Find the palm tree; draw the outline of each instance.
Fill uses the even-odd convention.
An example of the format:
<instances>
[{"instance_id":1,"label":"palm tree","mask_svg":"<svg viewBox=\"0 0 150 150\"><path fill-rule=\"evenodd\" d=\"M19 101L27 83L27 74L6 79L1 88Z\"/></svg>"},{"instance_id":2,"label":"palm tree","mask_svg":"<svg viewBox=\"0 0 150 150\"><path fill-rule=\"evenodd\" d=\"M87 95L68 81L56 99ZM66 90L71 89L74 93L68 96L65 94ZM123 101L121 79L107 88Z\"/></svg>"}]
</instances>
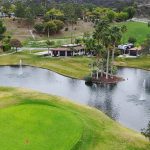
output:
<instances>
[{"instance_id":1,"label":"palm tree","mask_svg":"<svg viewBox=\"0 0 150 150\"><path fill-rule=\"evenodd\" d=\"M121 32L124 34L126 31L127 33L127 29L126 25L123 25L121 28ZM122 39L123 41L124 44L124 38ZM124 49L124 53L125 55L125 51Z\"/></svg>"},{"instance_id":2,"label":"palm tree","mask_svg":"<svg viewBox=\"0 0 150 150\"><path fill-rule=\"evenodd\" d=\"M121 40L122 34L121 33L121 29L119 27L115 26L113 26L112 28L111 26L110 33L112 45L112 53L111 68L111 76L113 73L113 69L114 55L116 47L116 46Z\"/></svg>"},{"instance_id":3,"label":"palm tree","mask_svg":"<svg viewBox=\"0 0 150 150\"><path fill-rule=\"evenodd\" d=\"M108 30L109 26L109 25L108 21L104 20L102 20L98 22L95 26L95 31L93 35L94 39L96 39L98 43L99 45L101 40L102 42L103 37L102 33L106 30Z\"/></svg>"},{"instance_id":4,"label":"palm tree","mask_svg":"<svg viewBox=\"0 0 150 150\"><path fill-rule=\"evenodd\" d=\"M109 44L108 45L108 41L111 41L107 39L109 38L108 30L109 32L109 25L108 21L104 20L102 20L98 22L95 27L95 31L93 35L93 37L97 42L99 48L101 48L99 52L102 57L102 52L103 48L100 46L102 45L108 50L107 53L108 51L107 56L107 67L106 67L107 69L106 74L106 78L108 78L108 74L109 60L109 50L107 49ZM103 71L103 63L102 61L101 68L101 75L104 73L102 73Z\"/></svg>"},{"instance_id":5,"label":"palm tree","mask_svg":"<svg viewBox=\"0 0 150 150\"><path fill-rule=\"evenodd\" d=\"M103 45L105 46L107 53L106 69L106 79L108 79L109 69L110 57L111 43L111 39L112 41L111 36L110 32L111 34L110 29L110 28L109 28L103 32L102 35L103 38L102 39Z\"/></svg>"},{"instance_id":6,"label":"palm tree","mask_svg":"<svg viewBox=\"0 0 150 150\"><path fill-rule=\"evenodd\" d=\"M103 70L103 60L102 55L103 45L101 44L99 45L95 45L94 47L96 54L96 60L97 74L97 80L99 77L99 72L101 69L101 77L103 73L104 68Z\"/></svg>"}]
</instances>

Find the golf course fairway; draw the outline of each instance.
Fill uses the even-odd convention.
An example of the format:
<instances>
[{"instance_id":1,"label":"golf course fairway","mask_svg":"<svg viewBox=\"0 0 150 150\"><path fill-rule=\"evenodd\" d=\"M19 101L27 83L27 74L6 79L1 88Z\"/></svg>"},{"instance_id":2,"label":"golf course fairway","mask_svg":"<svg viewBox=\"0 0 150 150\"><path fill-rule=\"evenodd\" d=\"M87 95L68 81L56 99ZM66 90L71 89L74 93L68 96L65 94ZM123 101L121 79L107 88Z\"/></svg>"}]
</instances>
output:
<instances>
[{"instance_id":1,"label":"golf course fairway","mask_svg":"<svg viewBox=\"0 0 150 150\"><path fill-rule=\"evenodd\" d=\"M122 126L118 123L112 120L103 113L102 112L90 107L77 105L72 103L64 98L54 96L23 89L1 87L0 90L0 149L5 150L146 150L150 149L150 146L148 140L144 138L141 134L126 128Z\"/></svg>"}]
</instances>

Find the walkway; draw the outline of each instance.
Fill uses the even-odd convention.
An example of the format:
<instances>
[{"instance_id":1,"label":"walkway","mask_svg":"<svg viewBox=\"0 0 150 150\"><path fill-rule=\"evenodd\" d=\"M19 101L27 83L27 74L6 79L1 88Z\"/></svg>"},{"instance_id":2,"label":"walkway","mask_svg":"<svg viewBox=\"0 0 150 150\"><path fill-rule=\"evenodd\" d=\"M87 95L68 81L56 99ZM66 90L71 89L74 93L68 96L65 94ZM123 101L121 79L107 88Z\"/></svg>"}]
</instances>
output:
<instances>
[{"instance_id":1,"label":"walkway","mask_svg":"<svg viewBox=\"0 0 150 150\"><path fill-rule=\"evenodd\" d=\"M137 22L146 23L150 22L150 20L146 18L133 18L130 20L128 21L133 21Z\"/></svg>"},{"instance_id":2,"label":"walkway","mask_svg":"<svg viewBox=\"0 0 150 150\"><path fill-rule=\"evenodd\" d=\"M39 50L44 51L49 49L45 48L33 48L25 47L21 47L23 48L18 48L18 52L26 50L30 51ZM16 51L9 53L1 54L0 57L3 56L11 55L12 54L16 53Z\"/></svg>"},{"instance_id":3,"label":"walkway","mask_svg":"<svg viewBox=\"0 0 150 150\"><path fill-rule=\"evenodd\" d=\"M35 39L35 35L34 35L32 30L29 30L30 33L33 39L34 41Z\"/></svg>"}]
</instances>

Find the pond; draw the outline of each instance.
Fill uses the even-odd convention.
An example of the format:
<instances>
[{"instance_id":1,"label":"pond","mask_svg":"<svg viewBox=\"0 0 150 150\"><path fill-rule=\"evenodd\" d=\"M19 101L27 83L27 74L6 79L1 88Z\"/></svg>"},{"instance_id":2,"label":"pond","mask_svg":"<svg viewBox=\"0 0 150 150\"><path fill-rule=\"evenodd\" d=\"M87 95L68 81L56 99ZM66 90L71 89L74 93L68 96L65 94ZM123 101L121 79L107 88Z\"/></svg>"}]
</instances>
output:
<instances>
[{"instance_id":1,"label":"pond","mask_svg":"<svg viewBox=\"0 0 150 150\"><path fill-rule=\"evenodd\" d=\"M34 67L26 66L21 67L15 66L0 66L0 86L21 87L36 90L42 92L56 95L61 96L68 98L77 103L91 106L101 110L113 119L118 121L127 127L139 131L147 125L150 120L150 72L143 70L131 68L120 68L117 74L126 80L121 82L115 85L99 85L87 86L83 80L79 80L66 77L63 76L48 70Z\"/></svg>"}]
</instances>

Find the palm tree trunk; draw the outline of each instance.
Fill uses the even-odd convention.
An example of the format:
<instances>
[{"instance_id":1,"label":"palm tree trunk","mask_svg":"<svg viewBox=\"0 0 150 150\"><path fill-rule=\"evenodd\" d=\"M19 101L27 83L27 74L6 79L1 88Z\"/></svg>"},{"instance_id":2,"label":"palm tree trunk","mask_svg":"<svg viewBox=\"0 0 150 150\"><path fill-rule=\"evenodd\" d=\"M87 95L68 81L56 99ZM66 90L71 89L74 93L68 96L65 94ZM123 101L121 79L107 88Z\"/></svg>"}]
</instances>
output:
<instances>
[{"instance_id":1,"label":"palm tree trunk","mask_svg":"<svg viewBox=\"0 0 150 150\"><path fill-rule=\"evenodd\" d=\"M73 42L73 21L71 21L71 27L72 25L71 34L71 45Z\"/></svg>"},{"instance_id":2,"label":"palm tree trunk","mask_svg":"<svg viewBox=\"0 0 150 150\"><path fill-rule=\"evenodd\" d=\"M49 26L48 28L48 39L49 37Z\"/></svg>"},{"instance_id":3,"label":"palm tree trunk","mask_svg":"<svg viewBox=\"0 0 150 150\"><path fill-rule=\"evenodd\" d=\"M111 69L111 75L113 75L113 67L114 59L115 47L114 47L112 52L112 56Z\"/></svg>"},{"instance_id":4,"label":"palm tree trunk","mask_svg":"<svg viewBox=\"0 0 150 150\"><path fill-rule=\"evenodd\" d=\"M108 79L109 67L109 62L110 52L108 48L107 53L107 58L106 71L106 79Z\"/></svg>"},{"instance_id":5,"label":"palm tree trunk","mask_svg":"<svg viewBox=\"0 0 150 150\"><path fill-rule=\"evenodd\" d=\"M102 63L101 68L101 78L103 75L104 67Z\"/></svg>"},{"instance_id":6,"label":"palm tree trunk","mask_svg":"<svg viewBox=\"0 0 150 150\"><path fill-rule=\"evenodd\" d=\"M99 70L97 70L97 81L99 77Z\"/></svg>"},{"instance_id":7,"label":"palm tree trunk","mask_svg":"<svg viewBox=\"0 0 150 150\"><path fill-rule=\"evenodd\" d=\"M50 51L49 53L50 49L48 46L48 56L50 53Z\"/></svg>"}]
</instances>

